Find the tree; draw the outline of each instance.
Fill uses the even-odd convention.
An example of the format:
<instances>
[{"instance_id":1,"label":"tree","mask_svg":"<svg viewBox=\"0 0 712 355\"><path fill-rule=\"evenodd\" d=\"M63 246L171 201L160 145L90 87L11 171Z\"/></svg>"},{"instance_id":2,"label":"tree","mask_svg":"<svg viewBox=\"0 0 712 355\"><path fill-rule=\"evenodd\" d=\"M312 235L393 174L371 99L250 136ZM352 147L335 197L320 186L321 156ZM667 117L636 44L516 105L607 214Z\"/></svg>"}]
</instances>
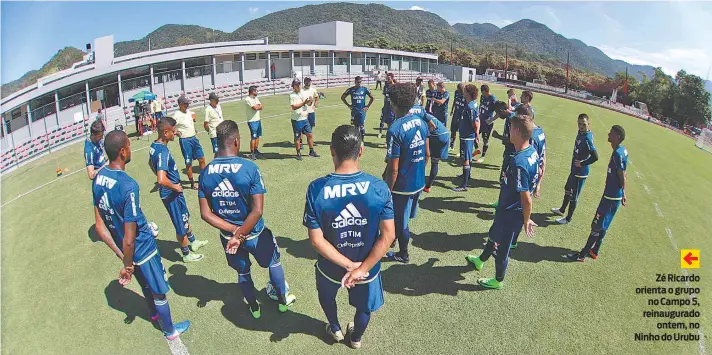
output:
<instances>
[{"instance_id":1,"label":"tree","mask_svg":"<svg viewBox=\"0 0 712 355\"><path fill-rule=\"evenodd\" d=\"M677 84L674 93L674 107L676 119L681 123L705 124L709 122L712 114L709 106L710 98L710 93L705 90L703 79L695 75L687 74L684 70L680 70L676 75L675 80Z\"/></svg>"}]
</instances>

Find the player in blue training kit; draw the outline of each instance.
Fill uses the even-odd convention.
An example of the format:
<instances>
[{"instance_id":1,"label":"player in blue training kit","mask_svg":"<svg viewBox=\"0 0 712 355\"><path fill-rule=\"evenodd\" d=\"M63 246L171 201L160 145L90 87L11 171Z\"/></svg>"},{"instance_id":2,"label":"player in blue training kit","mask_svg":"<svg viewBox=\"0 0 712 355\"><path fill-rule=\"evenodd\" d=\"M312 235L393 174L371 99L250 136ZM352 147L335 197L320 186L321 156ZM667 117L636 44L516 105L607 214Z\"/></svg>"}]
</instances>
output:
<instances>
[{"instance_id":1,"label":"player in blue training kit","mask_svg":"<svg viewBox=\"0 0 712 355\"><path fill-rule=\"evenodd\" d=\"M451 114L452 118L450 131L451 135L451 141L449 147L450 150L454 150L454 148L458 130L459 130L459 122L462 115L467 104L463 93L464 87L463 83L458 83L457 88L454 95L454 102L452 107Z\"/></svg>"},{"instance_id":2,"label":"player in blue training kit","mask_svg":"<svg viewBox=\"0 0 712 355\"><path fill-rule=\"evenodd\" d=\"M529 144L536 150L539 160L537 178L532 195L535 199L540 197L541 184L545 172L546 160L546 137L543 129L535 124L532 132L532 136L529 141ZM511 244L511 249L516 249L518 245L519 232L514 237Z\"/></svg>"},{"instance_id":3,"label":"player in blue training kit","mask_svg":"<svg viewBox=\"0 0 712 355\"><path fill-rule=\"evenodd\" d=\"M493 128L493 124L495 109L494 105L496 101L496 97L490 91L489 85L481 85L481 93L479 109L480 133L482 136L483 144L481 152L481 157L475 162L480 163L484 162L485 157L489 146L488 142ZM479 149L473 154L478 155Z\"/></svg>"},{"instance_id":4,"label":"player in blue training kit","mask_svg":"<svg viewBox=\"0 0 712 355\"><path fill-rule=\"evenodd\" d=\"M417 91L413 84L394 84L391 90L391 103L397 118L388 130L387 139L387 164L385 177L389 187L393 194L393 201L395 213L395 221L396 235L399 246L399 253L388 252L386 256L391 260L405 263L409 263L408 246L410 238L410 232L408 228L409 220L416 217L418 200L419 196L425 185L425 176L426 154L429 149L428 135L429 131L427 124L417 115L409 113Z\"/></svg>"},{"instance_id":5,"label":"player in blue training kit","mask_svg":"<svg viewBox=\"0 0 712 355\"><path fill-rule=\"evenodd\" d=\"M437 90L433 99L433 115L439 120L447 127L448 115L448 108L450 97L449 92L446 91L443 82L438 82L437 86Z\"/></svg>"},{"instance_id":6,"label":"player in blue training kit","mask_svg":"<svg viewBox=\"0 0 712 355\"><path fill-rule=\"evenodd\" d=\"M189 221L189 213L183 191L177 166L168 148L167 144L175 139L176 121L171 117L164 117L157 124L158 139L151 144L149 151L149 165L156 176L160 197L168 212L176 232L176 237L180 245L183 262L201 261L204 255L195 253L209 242L196 240Z\"/></svg>"},{"instance_id":7,"label":"player in blue training kit","mask_svg":"<svg viewBox=\"0 0 712 355\"><path fill-rule=\"evenodd\" d=\"M89 139L86 140L84 144L84 154L87 172L89 179L92 181L100 169L103 168L106 163L104 155L104 149L102 140L104 136L105 129L101 120L95 120L90 127L90 134Z\"/></svg>"},{"instance_id":8,"label":"player in blue training kit","mask_svg":"<svg viewBox=\"0 0 712 355\"><path fill-rule=\"evenodd\" d=\"M362 141L365 136L365 128L364 128L367 112L374 100L373 96L368 88L361 86L362 78L358 75L355 79L355 85L349 88L342 94L341 99L344 104L351 109L351 117L353 125L359 129L362 136ZM351 104L347 103L346 100L347 95L351 97ZM368 104L364 103L367 95L369 99Z\"/></svg>"},{"instance_id":9,"label":"player in blue training kit","mask_svg":"<svg viewBox=\"0 0 712 355\"><path fill-rule=\"evenodd\" d=\"M125 172L125 167L131 160L130 142L125 132L116 130L106 134L105 147L110 164L99 171L93 182L93 199L97 232L101 238L123 262L124 266L120 272L119 283L124 286L129 284L134 275L140 286L150 309L152 321L158 321L163 332L168 340L173 340L189 329L190 321L173 324L166 294L169 288L159 252L151 230L141 209L139 187L136 181Z\"/></svg>"},{"instance_id":10,"label":"player in blue training kit","mask_svg":"<svg viewBox=\"0 0 712 355\"><path fill-rule=\"evenodd\" d=\"M372 314L384 304L383 288L380 273L380 261L395 238L394 215L391 193L384 181L359 170L359 158L363 153L359 131L353 126L341 125L332 133L331 152L334 160L335 172L311 182L307 190L303 224L308 230L310 240L319 255L315 268L317 290L320 304L328 321L326 331L336 342L345 340L338 319L336 298L339 287L348 287L349 302L356 310L354 321L348 324L346 337L352 348L360 348L362 337Z\"/></svg>"},{"instance_id":11,"label":"player in blue training kit","mask_svg":"<svg viewBox=\"0 0 712 355\"><path fill-rule=\"evenodd\" d=\"M494 221L489 231L487 244L481 255L477 256L472 255L466 256L466 260L474 266L476 270L481 270L488 259L494 254L495 260L496 274L495 278L482 278L477 281L483 287L493 289L502 289L508 261L510 246L514 237L519 233L524 225L528 237L533 237L535 224L530 218L533 206L532 195L537 181L539 158L535 148L529 144L534 126L530 117L518 115L510 119L510 134L512 143L515 147L515 153L506 166L500 189L499 204L496 210Z\"/></svg>"},{"instance_id":12,"label":"player in blue training kit","mask_svg":"<svg viewBox=\"0 0 712 355\"><path fill-rule=\"evenodd\" d=\"M383 86L384 104L381 114L381 118L379 126L379 132L378 139L382 138L382 131L384 126L389 127L392 123L395 118L391 107L389 93L390 88L395 82L393 74L389 73L387 76L385 85Z\"/></svg>"},{"instance_id":13,"label":"player in blue training kit","mask_svg":"<svg viewBox=\"0 0 712 355\"><path fill-rule=\"evenodd\" d=\"M425 108L427 113L433 115L434 115L434 100L437 94L437 90L433 79L429 79L428 82L428 88L425 95L426 97L426 103Z\"/></svg>"},{"instance_id":14,"label":"player in blue training kit","mask_svg":"<svg viewBox=\"0 0 712 355\"><path fill-rule=\"evenodd\" d=\"M198 194L202 219L219 230L220 238L226 253L228 265L238 272L238 284L249 305L250 312L255 319L261 317L261 310L255 294L255 289L251 274L250 253L260 266L269 269L270 283L276 288L279 312L287 312L296 299L287 289L283 268L280 261L280 253L275 239L270 229L266 228L262 215L266 189L260 172L256 164L249 160L238 157L240 138L237 122L225 120L216 127L219 150L214 160L208 164L206 171L200 176Z\"/></svg>"},{"instance_id":15,"label":"player in blue training kit","mask_svg":"<svg viewBox=\"0 0 712 355\"><path fill-rule=\"evenodd\" d=\"M458 192L467 191L470 177L471 167L470 163L473 155L474 146L478 143L478 132L481 126L477 113L478 109L477 102L478 91L475 85L469 84L464 87L464 96L466 101L466 105L459 123L460 141L460 156L463 161L463 165L462 184L453 188L453 191Z\"/></svg>"},{"instance_id":16,"label":"player in blue training kit","mask_svg":"<svg viewBox=\"0 0 712 355\"><path fill-rule=\"evenodd\" d=\"M578 198L582 190L589 172L591 164L595 163L598 159L598 154L593 141L593 135L590 129L589 117L583 113L578 116L578 134L576 138L571 165L570 172L565 185L565 194L564 199L560 208L552 208L552 212L563 216L568 206L568 212L566 216L555 220L560 224L566 224L570 222L577 206Z\"/></svg>"},{"instance_id":17,"label":"player in blue training kit","mask_svg":"<svg viewBox=\"0 0 712 355\"><path fill-rule=\"evenodd\" d=\"M572 261L583 262L588 254L593 260L598 258L601 245L606 234L620 205L626 206L627 202L626 188L627 182L626 172L628 161L628 153L626 148L620 144L625 138L625 133L624 128L618 125L613 125L608 135L608 140L611 144L613 151L611 158L608 165L607 174L603 196L600 202L591 225L591 231L586 244L580 252L568 254L567 257Z\"/></svg>"},{"instance_id":18,"label":"player in blue training kit","mask_svg":"<svg viewBox=\"0 0 712 355\"><path fill-rule=\"evenodd\" d=\"M429 193L433 183L438 173L440 160L447 160L449 156L448 149L448 145L450 138L450 132L448 132L447 127L435 117L425 112L425 109L419 105L415 105L409 110L409 114L415 115L422 119L428 126L430 133L428 138L429 144L429 150L426 154L426 161L431 157L431 167L429 177L423 191Z\"/></svg>"}]
</instances>

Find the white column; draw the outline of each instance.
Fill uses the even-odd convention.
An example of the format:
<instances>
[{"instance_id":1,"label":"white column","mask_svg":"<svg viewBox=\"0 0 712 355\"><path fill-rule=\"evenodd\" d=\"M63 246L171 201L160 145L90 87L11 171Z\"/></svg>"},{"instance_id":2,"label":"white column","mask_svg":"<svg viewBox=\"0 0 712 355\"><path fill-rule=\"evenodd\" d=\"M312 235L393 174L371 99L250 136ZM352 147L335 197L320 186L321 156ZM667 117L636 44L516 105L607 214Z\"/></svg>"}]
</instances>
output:
<instances>
[{"instance_id":1,"label":"white column","mask_svg":"<svg viewBox=\"0 0 712 355\"><path fill-rule=\"evenodd\" d=\"M240 53L240 67L241 65L240 72L240 80L243 84L245 80L244 72L245 70L245 55L244 53Z\"/></svg>"},{"instance_id":2,"label":"white column","mask_svg":"<svg viewBox=\"0 0 712 355\"><path fill-rule=\"evenodd\" d=\"M335 65L335 53L334 51L330 51L331 63L330 68L330 72L333 73L334 73Z\"/></svg>"},{"instance_id":3,"label":"white column","mask_svg":"<svg viewBox=\"0 0 712 355\"><path fill-rule=\"evenodd\" d=\"M183 60L181 60L181 69L182 73L181 80L181 90L184 91L185 91L185 82L186 76L185 65L185 61Z\"/></svg>"},{"instance_id":4,"label":"white column","mask_svg":"<svg viewBox=\"0 0 712 355\"><path fill-rule=\"evenodd\" d=\"M55 97L56 112L55 114L57 125L58 127L59 125L59 123L58 114L60 110L60 109L58 93L55 89L54 95ZM87 91L87 95L89 98L88 85L88 81L86 84Z\"/></svg>"},{"instance_id":5,"label":"white column","mask_svg":"<svg viewBox=\"0 0 712 355\"><path fill-rule=\"evenodd\" d=\"M367 68L366 60L367 58L367 54L365 51L363 54L362 71L364 73L366 72Z\"/></svg>"},{"instance_id":6,"label":"white column","mask_svg":"<svg viewBox=\"0 0 712 355\"><path fill-rule=\"evenodd\" d=\"M216 87L216 73L217 75L216 68L216 59L214 55L212 57L212 83L213 87Z\"/></svg>"},{"instance_id":7,"label":"white column","mask_svg":"<svg viewBox=\"0 0 712 355\"><path fill-rule=\"evenodd\" d=\"M381 57L379 52L377 55L377 63L376 65L380 71L381 67L380 69L381 61L381 59L380 61Z\"/></svg>"},{"instance_id":8,"label":"white column","mask_svg":"<svg viewBox=\"0 0 712 355\"><path fill-rule=\"evenodd\" d=\"M117 80L118 85L118 89L120 102L120 107L124 108L124 102L123 98L122 85L121 81L122 81L120 73L117 73L117 77L118 81Z\"/></svg>"},{"instance_id":9,"label":"white column","mask_svg":"<svg viewBox=\"0 0 712 355\"><path fill-rule=\"evenodd\" d=\"M154 89L153 91L154 77L154 70L152 64L149 68L149 77L150 75L149 82L149 87L151 92L155 94Z\"/></svg>"},{"instance_id":10,"label":"white column","mask_svg":"<svg viewBox=\"0 0 712 355\"><path fill-rule=\"evenodd\" d=\"M28 126L30 134L30 137L33 137L32 126L32 116L30 108L30 105L29 100L26 105L27 118L28 122Z\"/></svg>"},{"instance_id":11,"label":"white column","mask_svg":"<svg viewBox=\"0 0 712 355\"><path fill-rule=\"evenodd\" d=\"M313 72L315 76L316 74L316 53L313 49L310 53L311 53L312 64L311 67L311 72ZM312 75L310 72L309 75Z\"/></svg>"},{"instance_id":12,"label":"white column","mask_svg":"<svg viewBox=\"0 0 712 355\"><path fill-rule=\"evenodd\" d=\"M348 59L347 72L350 73L352 72L352 53L350 50L348 53Z\"/></svg>"},{"instance_id":13,"label":"white column","mask_svg":"<svg viewBox=\"0 0 712 355\"><path fill-rule=\"evenodd\" d=\"M294 70L295 68L294 61L294 51L292 50L289 51L290 57L290 74L293 78L294 74Z\"/></svg>"},{"instance_id":14,"label":"white column","mask_svg":"<svg viewBox=\"0 0 712 355\"><path fill-rule=\"evenodd\" d=\"M271 69L271 52L267 51L266 54L267 62L266 67L267 79L270 80L271 80L272 76Z\"/></svg>"}]
</instances>

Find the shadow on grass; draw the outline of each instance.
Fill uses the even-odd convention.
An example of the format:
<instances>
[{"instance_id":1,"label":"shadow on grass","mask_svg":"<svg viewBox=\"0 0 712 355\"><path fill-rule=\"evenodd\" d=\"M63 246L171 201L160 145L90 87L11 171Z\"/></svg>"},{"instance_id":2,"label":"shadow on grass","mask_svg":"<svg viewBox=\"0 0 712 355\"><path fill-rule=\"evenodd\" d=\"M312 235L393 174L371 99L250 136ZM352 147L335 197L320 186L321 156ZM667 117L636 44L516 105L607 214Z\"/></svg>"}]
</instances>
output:
<instances>
[{"instance_id":1,"label":"shadow on grass","mask_svg":"<svg viewBox=\"0 0 712 355\"><path fill-rule=\"evenodd\" d=\"M386 269L381 271L385 291L392 293L410 296L421 296L431 294L438 294L456 296L459 291L473 291L484 290L479 286L468 282L463 284L456 282L465 280L464 273L474 270L471 266L466 265L463 259L463 266L434 266L440 260L436 258L431 258L422 265L409 264L403 265L392 265Z\"/></svg>"},{"instance_id":2,"label":"shadow on grass","mask_svg":"<svg viewBox=\"0 0 712 355\"><path fill-rule=\"evenodd\" d=\"M413 245L424 250L445 253L443 252L458 251L469 252L476 249L483 249L489 233L472 233L460 235L451 235L441 232L427 232L422 234L412 236Z\"/></svg>"},{"instance_id":3,"label":"shadow on grass","mask_svg":"<svg viewBox=\"0 0 712 355\"><path fill-rule=\"evenodd\" d=\"M199 165L193 165L192 167L191 165L191 169L193 173L194 174L200 174L200 170L201 170ZM182 173L187 175L187 167L185 167L181 170L182 172Z\"/></svg>"},{"instance_id":4,"label":"shadow on grass","mask_svg":"<svg viewBox=\"0 0 712 355\"><path fill-rule=\"evenodd\" d=\"M112 280L105 289L105 295L107 300L107 304L112 308L127 315L123 322L126 324L132 324L137 317L143 320L153 324L154 328L160 330L160 327L155 323L151 322L150 317L150 311L146 299L130 289L120 285L119 280ZM149 300L149 302L153 302L153 300Z\"/></svg>"},{"instance_id":5,"label":"shadow on grass","mask_svg":"<svg viewBox=\"0 0 712 355\"><path fill-rule=\"evenodd\" d=\"M419 201L419 207L437 213L445 213L445 211L452 211L476 214L477 218L485 220L493 220L495 209L489 206L490 205L465 200L465 195L460 196L444 197L427 197Z\"/></svg>"},{"instance_id":6,"label":"shadow on grass","mask_svg":"<svg viewBox=\"0 0 712 355\"><path fill-rule=\"evenodd\" d=\"M295 148L295 143L292 141L282 141L280 142L271 142L262 144L261 146L265 148L270 148L274 147L279 148Z\"/></svg>"},{"instance_id":7,"label":"shadow on grass","mask_svg":"<svg viewBox=\"0 0 712 355\"><path fill-rule=\"evenodd\" d=\"M178 242L174 240L166 240L158 239L162 237L160 236L155 239L161 257L172 262L182 262L182 256L180 253L180 246ZM169 234L172 236L174 234Z\"/></svg>"},{"instance_id":8,"label":"shadow on grass","mask_svg":"<svg viewBox=\"0 0 712 355\"><path fill-rule=\"evenodd\" d=\"M500 189L500 184L496 181L479 179L472 172L468 184L468 188L481 188ZM432 185L450 189L451 187L459 186L462 182L462 178L459 176L455 177L449 176L438 176ZM449 182L449 184L443 183L445 182Z\"/></svg>"},{"instance_id":9,"label":"shadow on grass","mask_svg":"<svg viewBox=\"0 0 712 355\"><path fill-rule=\"evenodd\" d=\"M565 254L572 253L571 249L553 246L541 246L534 243L525 242L521 239L528 239L522 230L518 244L518 248L510 251L510 258L516 260L525 262L538 263L543 261L562 262L569 262Z\"/></svg>"},{"instance_id":10,"label":"shadow on grass","mask_svg":"<svg viewBox=\"0 0 712 355\"><path fill-rule=\"evenodd\" d=\"M317 260L317 253L312 246L310 241L308 238L299 240L296 240L291 238L279 236L274 236L280 249L295 257L300 258L313 260Z\"/></svg>"},{"instance_id":11,"label":"shadow on grass","mask_svg":"<svg viewBox=\"0 0 712 355\"><path fill-rule=\"evenodd\" d=\"M172 288L176 294L197 299L197 306L201 308L211 301L223 301L221 312L225 318L239 328L256 331L271 333L270 341L277 342L285 339L292 334L304 334L313 336L328 344L334 343L324 330L325 322L296 312L299 306L299 300L292 306L289 312L279 313L276 302L272 301L261 288L256 294L261 306L262 317L254 320L249 312L249 307L243 299L243 295L237 283L221 283L211 280L199 275L188 275L186 267L182 265L173 265L169 270L172 275L168 278ZM267 269L262 271L267 273Z\"/></svg>"},{"instance_id":12,"label":"shadow on grass","mask_svg":"<svg viewBox=\"0 0 712 355\"><path fill-rule=\"evenodd\" d=\"M94 224L95 225L91 225L87 232L87 234L91 242L95 243L98 242L102 242L102 240L100 236L98 234L96 230L96 225Z\"/></svg>"},{"instance_id":13,"label":"shadow on grass","mask_svg":"<svg viewBox=\"0 0 712 355\"><path fill-rule=\"evenodd\" d=\"M531 216L531 220L535 222L538 226L538 228L545 228L551 225L555 225L558 224L555 220L555 219L550 218L555 216L557 217L559 216L551 212L547 213L532 213Z\"/></svg>"},{"instance_id":14,"label":"shadow on grass","mask_svg":"<svg viewBox=\"0 0 712 355\"><path fill-rule=\"evenodd\" d=\"M257 161L262 160L275 160L294 159L296 154L284 154L273 152L261 152L260 156L257 160ZM249 159L249 154L244 156L245 159Z\"/></svg>"}]
</instances>

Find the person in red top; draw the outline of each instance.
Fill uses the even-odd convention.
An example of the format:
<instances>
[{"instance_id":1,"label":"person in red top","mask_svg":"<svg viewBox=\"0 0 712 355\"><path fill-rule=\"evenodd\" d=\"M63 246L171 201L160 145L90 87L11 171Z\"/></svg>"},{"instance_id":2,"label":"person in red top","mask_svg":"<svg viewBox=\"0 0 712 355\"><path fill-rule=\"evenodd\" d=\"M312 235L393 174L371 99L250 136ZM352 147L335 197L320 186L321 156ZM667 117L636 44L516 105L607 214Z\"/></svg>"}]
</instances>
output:
<instances>
[{"instance_id":1,"label":"person in red top","mask_svg":"<svg viewBox=\"0 0 712 355\"><path fill-rule=\"evenodd\" d=\"M271 76L272 79L276 79L276 66L273 61L270 68Z\"/></svg>"}]
</instances>

